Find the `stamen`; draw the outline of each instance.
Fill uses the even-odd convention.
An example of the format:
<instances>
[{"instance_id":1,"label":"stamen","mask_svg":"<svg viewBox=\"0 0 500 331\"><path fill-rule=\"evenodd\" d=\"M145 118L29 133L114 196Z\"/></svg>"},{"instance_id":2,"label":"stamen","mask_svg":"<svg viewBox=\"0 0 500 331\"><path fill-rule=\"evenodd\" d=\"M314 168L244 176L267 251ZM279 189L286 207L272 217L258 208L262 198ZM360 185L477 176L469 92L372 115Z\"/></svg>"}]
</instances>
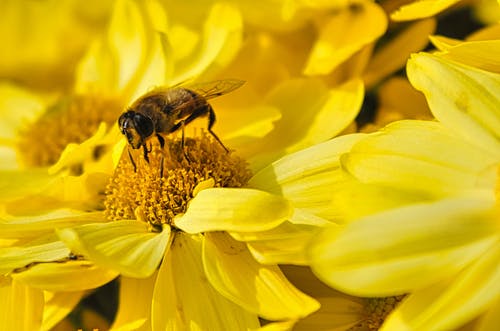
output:
<instances>
[{"instance_id":1,"label":"stamen","mask_svg":"<svg viewBox=\"0 0 500 331\"><path fill-rule=\"evenodd\" d=\"M199 183L212 179L215 187L240 187L246 184L251 175L244 160L236 156L231 152L226 152L208 133L203 133L201 137L191 138L185 138L183 151L181 139L166 137L163 149L156 139L151 139L152 150L149 154L149 162L145 161L141 149L129 150L136 166L135 170L128 152L124 152L113 177L107 187L105 205L108 218L112 220L135 219L138 207L144 220L153 227L163 224L171 224L175 216L186 211L187 204L193 197L193 191Z\"/></svg>"},{"instance_id":2,"label":"stamen","mask_svg":"<svg viewBox=\"0 0 500 331\"><path fill-rule=\"evenodd\" d=\"M118 99L93 95L75 95L75 96L63 98L47 109L45 113L33 123L21 130L19 134L18 148L23 162L28 166L48 166L54 164L59 158L61 153L68 143L81 143L93 135L101 122L105 122L109 125L115 125L116 118L123 109ZM99 156L101 151L96 151L95 155Z\"/></svg>"},{"instance_id":3,"label":"stamen","mask_svg":"<svg viewBox=\"0 0 500 331\"><path fill-rule=\"evenodd\" d=\"M365 299L364 312L365 310L366 318L356 325L347 330L354 331L379 330L383 323L387 317L397 306L405 297L405 295L398 296L379 298L371 298Z\"/></svg>"}]
</instances>

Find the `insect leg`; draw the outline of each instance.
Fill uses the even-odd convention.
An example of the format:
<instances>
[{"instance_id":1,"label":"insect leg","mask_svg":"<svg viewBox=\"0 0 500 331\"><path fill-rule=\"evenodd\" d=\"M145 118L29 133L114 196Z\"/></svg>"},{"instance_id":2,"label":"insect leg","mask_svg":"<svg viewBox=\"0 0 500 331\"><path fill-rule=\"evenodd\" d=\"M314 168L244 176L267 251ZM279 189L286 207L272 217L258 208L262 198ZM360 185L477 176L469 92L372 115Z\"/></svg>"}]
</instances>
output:
<instances>
[{"instance_id":1,"label":"insect leg","mask_svg":"<svg viewBox=\"0 0 500 331\"><path fill-rule=\"evenodd\" d=\"M210 133L219 143L224 149L226 152L230 152L229 151L219 138L213 131L212 128L215 122L216 118L215 113L210 105L208 105L208 128L207 128Z\"/></svg>"},{"instance_id":2,"label":"insect leg","mask_svg":"<svg viewBox=\"0 0 500 331\"><path fill-rule=\"evenodd\" d=\"M146 144L143 144L143 152L144 158L149 164L149 159L148 154L151 150L148 151L147 146L146 148Z\"/></svg>"},{"instance_id":3,"label":"insect leg","mask_svg":"<svg viewBox=\"0 0 500 331\"><path fill-rule=\"evenodd\" d=\"M134 161L131 153L129 148L127 149L129 157L134 169L134 172L136 172L137 168L135 161Z\"/></svg>"},{"instance_id":4,"label":"insect leg","mask_svg":"<svg viewBox=\"0 0 500 331\"><path fill-rule=\"evenodd\" d=\"M161 146L162 150L165 144L165 139L159 134L156 135L159 142L160 144L160 148Z\"/></svg>"}]
</instances>

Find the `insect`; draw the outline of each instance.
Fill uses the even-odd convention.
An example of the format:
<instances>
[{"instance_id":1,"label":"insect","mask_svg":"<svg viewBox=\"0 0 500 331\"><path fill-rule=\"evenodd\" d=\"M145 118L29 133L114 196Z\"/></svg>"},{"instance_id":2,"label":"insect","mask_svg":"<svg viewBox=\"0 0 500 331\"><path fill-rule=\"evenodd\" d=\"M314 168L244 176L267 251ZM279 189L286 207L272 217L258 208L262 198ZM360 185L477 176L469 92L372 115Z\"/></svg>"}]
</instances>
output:
<instances>
[{"instance_id":1,"label":"insect","mask_svg":"<svg viewBox=\"0 0 500 331\"><path fill-rule=\"evenodd\" d=\"M213 109L207 100L226 94L240 87L245 82L241 80L229 79L198 84L190 87L177 86L170 88L158 88L144 95L134 102L119 118L118 122L121 132L125 135L130 146L135 150L143 146L145 160L149 162L148 153L152 150L148 150L146 144L153 137L157 138L162 148L165 142L163 135L167 135L182 129L182 148L184 148L184 126L199 117L208 116L208 131L219 143L227 151L226 147L212 130L216 117ZM135 164L129 152L135 170Z\"/></svg>"}]
</instances>

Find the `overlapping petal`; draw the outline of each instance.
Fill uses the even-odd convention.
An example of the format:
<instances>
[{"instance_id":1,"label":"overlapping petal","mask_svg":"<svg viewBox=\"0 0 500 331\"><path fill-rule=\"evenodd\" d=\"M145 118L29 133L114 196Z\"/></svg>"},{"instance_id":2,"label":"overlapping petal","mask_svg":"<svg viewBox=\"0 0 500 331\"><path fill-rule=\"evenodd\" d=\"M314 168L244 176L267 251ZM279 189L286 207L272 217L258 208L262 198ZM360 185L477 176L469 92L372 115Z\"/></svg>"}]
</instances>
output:
<instances>
[{"instance_id":1,"label":"overlapping petal","mask_svg":"<svg viewBox=\"0 0 500 331\"><path fill-rule=\"evenodd\" d=\"M250 254L244 244L238 243L226 234L222 233L208 233L204 235L203 250L203 259L205 271L210 282L218 291L231 300L248 310L270 320L295 319L306 316L319 308L319 304L313 299L300 292L290 283L286 279L277 266L265 266L258 263Z\"/></svg>"},{"instance_id":2,"label":"overlapping petal","mask_svg":"<svg viewBox=\"0 0 500 331\"><path fill-rule=\"evenodd\" d=\"M453 276L493 247L496 241L498 226L492 216L492 207L495 201L478 199L452 199L439 201L432 204L419 204L393 209L383 213L372 215L350 223L343 228L335 228L325 229L311 244L310 250L311 264L316 274L327 283L354 295L371 296L399 295L417 290Z\"/></svg>"},{"instance_id":3,"label":"overlapping petal","mask_svg":"<svg viewBox=\"0 0 500 331\"><path fill-rule=\"evenodd\" d=\"M42 330L50 330L67 315L71 312L82 298L86 292L83 291L66 291L62 292L44 292L45 303L43 309L43 317Z\"/></svg>"},{"instance_id":4,"label":"overlapping petal","mask_svg":"<svg viewBox=\"0 0 500 331\"><path fill-rule=\"evenodd\" d=\"M175 220L175 226L189 233L199 233L209 231L253 231L266 230L275 227L292 215L293 210L288 201L281 197L266 192L253 189L219 188L201 190L190 202L186 213Z\"/></svg>"},{"instance_id":5,"label":"overlapping petal","mask_svg":"<svg viewBox=\"0 0 500 331\"><path fill-rule=\"evenodd\" d=\"M167 248L170 239L170 228L165 226L161 233L153 233L149 231L146 223L135 221L137 220L125 220L108 223L98 224L88 224L77 227L58 230L59 236L74 253L78 253L84 255L97 264L117 271L125 276L143 278L151 276L157 268L160 263Z\"/></svg>"},{"instance_id":6,"label":"overlapping petal","mask_svg":"<svg viewBox=\"0 0 500 331\"><path fill-rule=\"evenodd\" d=\"M460 1L461 0L418 0L408 4L404 5L394 12L390 16L392 20L399 21L411 20L425 18L433 16L437 14L451 6Z\"/></svg>"},{"instance_id":7,"label":"overlapping petal","mask_svg":"<svg viewBox=\"0 0 500 331\"><path fill-rule=\"evenodd\" d=\"M259 323L256 315L248 312L241 307L227 299L216 291L207 278L203 269L201 241L199 237L178 233L169 252L160 267L153 295L152 312L152 329L157 330L174 330L178 329L205 330L246 330L259 327Z\"/></svg>"}]
</instances>

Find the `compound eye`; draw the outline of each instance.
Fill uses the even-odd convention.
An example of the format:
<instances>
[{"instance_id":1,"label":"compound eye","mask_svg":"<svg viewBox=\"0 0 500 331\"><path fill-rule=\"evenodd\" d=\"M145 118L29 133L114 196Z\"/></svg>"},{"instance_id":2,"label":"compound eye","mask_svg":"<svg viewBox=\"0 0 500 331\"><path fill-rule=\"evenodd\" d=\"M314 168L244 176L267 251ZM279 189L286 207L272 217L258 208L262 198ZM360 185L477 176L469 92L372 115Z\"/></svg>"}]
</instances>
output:
<instances>
[{"instance_id":1,"label":"compound eye","mask_svg":"<svg viewBox=\"0 0 500 331\"><path fill-rule=\"evenodd\" d=\"M135 128L137 132L140 136L144 138L148 137L153 134L154 128L153 123L151 119L139 113L136 113L133 118Z\"/></svg>"}]
</instances>

